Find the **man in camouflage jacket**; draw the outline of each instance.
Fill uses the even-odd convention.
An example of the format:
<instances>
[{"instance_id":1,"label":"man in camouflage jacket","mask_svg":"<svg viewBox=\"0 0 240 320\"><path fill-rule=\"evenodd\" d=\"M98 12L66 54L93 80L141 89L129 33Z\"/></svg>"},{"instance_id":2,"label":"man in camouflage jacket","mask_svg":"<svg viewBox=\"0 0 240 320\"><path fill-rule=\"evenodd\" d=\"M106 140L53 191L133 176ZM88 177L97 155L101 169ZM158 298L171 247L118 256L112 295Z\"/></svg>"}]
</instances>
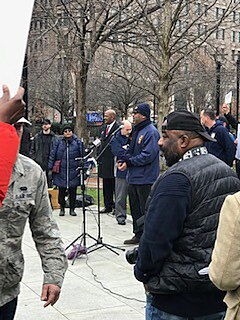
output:
<instances>
[{"instance_id":1,"label":"man in camouflage jacket","mask_svg":"<svg viewBox=\"0 0 240 320\"><path fill-rule=\"evenodd\" d=\"M13 170L8 190L7 195L0 210L0 224L1 228L0 239L0 319L13 319L17 303L17 297L19 293L19 284L22 278L24 266L24 260L21 248L24 229L28 219L34 241L42 262L42 266L44 274L41 299L46 302L44 306L52 305L58 300L62 283L67 266L67 261L59 234L58 227L53 219L48 194L46 177L39 165L29 158L19 154Z\"/></svg>"}]
</instances>

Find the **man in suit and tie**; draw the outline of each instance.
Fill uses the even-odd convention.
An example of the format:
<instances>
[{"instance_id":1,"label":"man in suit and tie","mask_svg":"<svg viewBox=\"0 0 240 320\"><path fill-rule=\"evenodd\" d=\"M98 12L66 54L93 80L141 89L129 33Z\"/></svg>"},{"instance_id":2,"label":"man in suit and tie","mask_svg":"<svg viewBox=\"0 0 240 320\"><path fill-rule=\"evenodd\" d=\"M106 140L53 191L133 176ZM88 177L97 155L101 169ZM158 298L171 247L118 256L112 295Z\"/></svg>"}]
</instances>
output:
<instances>
[{"instance_id":1,"label":"man in suit and tie","mask_svg":"<svg viewBox=\"0 0 240 320\"><path fill-rule=\"evenodd\" d=\"M115 189L114 166L114 156L112 153L111 148L109 145L102 154L99 159L99 175L103 180L103 191L104 203L105 207L99 212L103 213L109 213L113 211L115 205L113 197ZM104 124L101 128L100 135L101 142L101 146L99 147L98 154L103 150L112 138L112 134L119 126L116 121L116 111L110 109L105 112L104 117Z\"/></svg>"}]
</instances>

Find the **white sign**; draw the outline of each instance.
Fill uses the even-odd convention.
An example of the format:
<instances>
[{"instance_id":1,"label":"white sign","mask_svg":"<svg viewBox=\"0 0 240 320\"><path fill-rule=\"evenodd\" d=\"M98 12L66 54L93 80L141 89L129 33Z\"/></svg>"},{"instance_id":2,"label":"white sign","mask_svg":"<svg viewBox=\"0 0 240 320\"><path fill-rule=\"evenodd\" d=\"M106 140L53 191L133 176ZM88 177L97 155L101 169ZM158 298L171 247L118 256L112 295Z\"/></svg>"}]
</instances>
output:
<instances>
[{"instance_id":1,"label":"white sign","mask_svg":"<svg viewBox=\"0 0 240 320\"><path fill-rule=\"evenodd\" d=\"M226 105L227 104L231 104L232 100L232 91L230 91L227 95L226 93L225 100Z\"/></svg>"},{"instance_id":2,"label":"white sign","mask_svg":"<svg viewBox=\"0 0 240 320\"><path fill-rule=\"evenodd\" d=\"M0 59L0 97L1 95L1 89L3 84L6 84L10 90L11 96L15 95L20 84L21 77L29 30L34 1L35 0L9 0L5 1L1 0L0 9L0 28L1 36Z\"/></svg>"}]
</instances>

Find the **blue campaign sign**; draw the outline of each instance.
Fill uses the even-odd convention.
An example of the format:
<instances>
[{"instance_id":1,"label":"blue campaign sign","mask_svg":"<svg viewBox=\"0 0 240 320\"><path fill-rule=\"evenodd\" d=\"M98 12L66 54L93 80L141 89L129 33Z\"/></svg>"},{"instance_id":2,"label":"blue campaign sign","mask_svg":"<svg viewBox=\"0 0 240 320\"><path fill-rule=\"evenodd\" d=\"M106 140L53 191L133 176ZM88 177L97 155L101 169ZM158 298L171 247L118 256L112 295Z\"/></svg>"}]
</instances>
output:
<instances>
[{"instance_id":1,"label":"blue campaign sign","mask_svg":"<svg viewBox=\"0 0 240 320\"><path fill-rule=\"evenodd\" d=\"M86 114L86 118L87 122L103 122L103 118L101 114L97 112L91 112L93 113L88 113Z\"/></svg>"}]
</instances>

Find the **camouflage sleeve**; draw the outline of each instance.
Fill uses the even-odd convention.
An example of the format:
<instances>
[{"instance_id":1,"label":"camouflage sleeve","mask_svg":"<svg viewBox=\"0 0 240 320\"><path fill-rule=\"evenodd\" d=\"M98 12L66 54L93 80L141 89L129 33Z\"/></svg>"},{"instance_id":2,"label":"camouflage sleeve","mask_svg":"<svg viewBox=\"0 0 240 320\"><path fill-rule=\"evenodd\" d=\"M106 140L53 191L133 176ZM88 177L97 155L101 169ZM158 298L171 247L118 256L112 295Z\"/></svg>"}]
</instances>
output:
<instances>
[{"instance_id":1,"label":"camouflage sleeve","mask_svg":"<svg viewBox=\"0 0 240 320\"><path fill-rule=\"evenodd\" d=\"M39 254L42 262L42 266L44 274L43 284L55 284L61 287L67 267L67 259L64 250L62 241L60 237L60 233L56 223L53 218L52 213L51 207L48 194L47 185L45 174L41 170L41 175L38 183L36 197L35 201L35 205L29 217L29 222L35 244Z\"/></svg>"}]
</instances>

